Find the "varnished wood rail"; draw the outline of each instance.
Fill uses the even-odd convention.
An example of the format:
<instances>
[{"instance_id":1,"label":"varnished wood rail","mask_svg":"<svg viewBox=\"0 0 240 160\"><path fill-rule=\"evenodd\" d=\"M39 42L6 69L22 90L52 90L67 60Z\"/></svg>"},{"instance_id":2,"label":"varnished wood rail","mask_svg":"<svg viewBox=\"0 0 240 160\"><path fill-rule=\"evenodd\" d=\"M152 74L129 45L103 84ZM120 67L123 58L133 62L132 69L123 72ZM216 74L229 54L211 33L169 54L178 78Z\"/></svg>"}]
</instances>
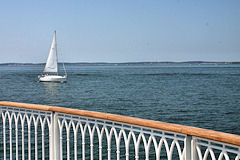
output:
<instances>
[{"instance_id":1,"label":"varnished wood rail","mask_svg":"<svg viewBox=\"0 0 240 160\"><path fill-rule=\"evenodd\" d=\"M40 159L70 159L74 158L76 160L80 158L83 160L88 159L109 159L107 160L115 159L119 160L123 158L127 160L132 159L138 160L143 158L146 160L154 159L158 160L163 159L174 160L172 159L189 160L206 160L210 159L215 160L231 159L240 160L240 136L211 130L194 127L156 121L105 113L52 106L0 101L0 134L3 138L0 144L0 159L17 159L21 156L21 159ZM49 148L49 150L46 150L46 143ZM134 153L131 152L131 147L134 151ZM42 150L39 156L39 150ZM82 144L78 144L80 140ZM94 148L97 144L98 148Z\"/></svg>"}]
</instances>

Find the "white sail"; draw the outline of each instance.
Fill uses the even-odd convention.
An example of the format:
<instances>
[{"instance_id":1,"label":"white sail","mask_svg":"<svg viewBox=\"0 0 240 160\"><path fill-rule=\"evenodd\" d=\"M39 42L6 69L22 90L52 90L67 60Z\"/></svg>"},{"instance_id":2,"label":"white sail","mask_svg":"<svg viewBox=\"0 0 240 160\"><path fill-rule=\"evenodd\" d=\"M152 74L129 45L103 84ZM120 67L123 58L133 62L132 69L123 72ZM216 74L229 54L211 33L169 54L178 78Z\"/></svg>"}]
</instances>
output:
<instances>
[{"instance_id":1,"label":"white sail","mask_svg":"<svg viewBox=\"0 0 240 160\"><path fill-rule=\"evenodd\" d=\"M49 54L45 67L43 72L58 72L58 64L57 53L56 38L56 32L55 30L52 43Z\"/></svg>"}]
</instances>

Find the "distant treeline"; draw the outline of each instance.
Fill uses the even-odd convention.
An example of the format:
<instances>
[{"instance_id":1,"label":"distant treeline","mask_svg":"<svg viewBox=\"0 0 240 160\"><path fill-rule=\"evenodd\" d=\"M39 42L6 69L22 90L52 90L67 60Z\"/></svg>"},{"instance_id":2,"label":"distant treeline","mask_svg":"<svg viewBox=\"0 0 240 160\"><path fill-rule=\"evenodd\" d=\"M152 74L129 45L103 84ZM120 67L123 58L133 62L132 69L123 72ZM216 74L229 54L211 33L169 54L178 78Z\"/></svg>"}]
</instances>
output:
<instances>
[{"instance_id":1,"label":"distant treeline","mask_svg":"<svg viewBox=\"0 0 240 160\"><path fill-rule=\"evenodd\" d=\"M165 61L167 62L134 62L116 63L109 63L101 62L91 63L85 62L69 63L67 62L63 64L68 65L72 65L89 66L109 66L120 65L124 66L131 65L161 65L178 64L240 64L240 62L218 62L200 61L195 61L177 62L171 62ZM26 66L31 65L38 66L45 65L45 63L0 63L0 66Z\"/></svg>"}]
</instances>

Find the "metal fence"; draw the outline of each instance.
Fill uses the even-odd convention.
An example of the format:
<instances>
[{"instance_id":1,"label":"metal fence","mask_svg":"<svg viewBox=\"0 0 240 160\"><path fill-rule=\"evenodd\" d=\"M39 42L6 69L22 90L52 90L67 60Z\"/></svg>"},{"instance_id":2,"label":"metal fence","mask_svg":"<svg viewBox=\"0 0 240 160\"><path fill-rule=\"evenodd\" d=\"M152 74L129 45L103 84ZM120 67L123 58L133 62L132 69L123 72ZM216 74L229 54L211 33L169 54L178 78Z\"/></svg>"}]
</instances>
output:
<instances>
[{"instance_id":1,"label":"metal fence","mask_svg":"<svg viewBox=\"0 0 240 160\"><path fill-rule=\"evenodd\" d=\"M165 129L164 130L144 124L145 120L141 119L144 125L136 125L134 120L138 121L140 119L128 117L117 116L118 120L106 114L106 118L99 117L97 112L91 112L91 116L85 114L84 111L79 114L69 114L67 107L58 113L60 106L58 110L46 108L30 109L22 104L22 109L20 104L16 105L0 105L0 159L55 159L73 159L108 160L112 159L141 160L163 159L172 160L178 159L183 160L203 160L214 159L222 160L227 159L240 160L240 136L225 134L234 140L229 143L214 140L205 138L199 133L200 137L189 134L184 134L185 127L176 129L181 132L173 132L169 123L169 130ZM223 133L213 131L218 138L216 139L225 139L217 135ZM121 120L121 118L130 119L134 123L127 123L126 120Z\"/></svg>"}]
</instances>

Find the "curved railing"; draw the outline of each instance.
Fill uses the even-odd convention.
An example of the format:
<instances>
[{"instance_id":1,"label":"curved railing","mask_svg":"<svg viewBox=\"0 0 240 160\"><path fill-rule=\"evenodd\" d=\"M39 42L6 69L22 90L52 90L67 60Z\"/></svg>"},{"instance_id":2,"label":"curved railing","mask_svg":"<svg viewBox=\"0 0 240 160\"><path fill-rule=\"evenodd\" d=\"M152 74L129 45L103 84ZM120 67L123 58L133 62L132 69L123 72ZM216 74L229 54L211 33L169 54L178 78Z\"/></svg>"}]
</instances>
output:
<instances>
[{"instance_id":1,"label":"curved railing","mask_svg":"<svg viewBox=\"0 0 240 160\"><path fill-rule=\"evenodd\" d=\"M9 102L0 102L0 159L92 159L90 160L99 159L99 160L106 159L127 159L143 159L147 160L152 159L165 159L195 160L219 159L217 160L229 159L240 160L240 136L221 132L186 126L136 118L111 114L73 109L61 107L56 107L40 105Z\"/></svg>"}]
</instances>

